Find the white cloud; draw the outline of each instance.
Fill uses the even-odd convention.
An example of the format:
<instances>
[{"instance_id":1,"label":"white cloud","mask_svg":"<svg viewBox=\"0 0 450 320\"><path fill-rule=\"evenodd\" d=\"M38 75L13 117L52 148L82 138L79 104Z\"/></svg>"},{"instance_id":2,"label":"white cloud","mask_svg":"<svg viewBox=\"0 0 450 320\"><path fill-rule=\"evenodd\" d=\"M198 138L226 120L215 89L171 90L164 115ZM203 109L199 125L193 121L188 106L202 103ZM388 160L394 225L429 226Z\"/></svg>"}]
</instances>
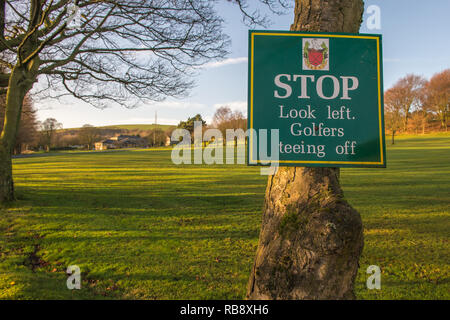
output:
<instances>
[{"instance_id":1,"label":"white cloud","mask_svg":"<svg viewBox=\"0 0 450 320\"><path fill-rule=\"evenodd\" d=\"M248 59L247 57L239 57L235 58L229 58L219 61L211 62L207 63L202 66L204 68L214 68L221 67L227 65L231 65L236 64L245 63L249 60Z\"/></svg>"},{"instance_id":2,"label":"white cloud","mask_svg":"<svg viewBox=\"0 0 450 320\"><path fill-rule=\"evenodd\" d=\"M245 101L232 101L230 102L218 103L213 105L214 109L216 109L216 110L220 107L225 106L229 107L231 110L236 111L241 111L244 115L244 117L247 113L247 102Z\"/></svg>"}]
</instances>

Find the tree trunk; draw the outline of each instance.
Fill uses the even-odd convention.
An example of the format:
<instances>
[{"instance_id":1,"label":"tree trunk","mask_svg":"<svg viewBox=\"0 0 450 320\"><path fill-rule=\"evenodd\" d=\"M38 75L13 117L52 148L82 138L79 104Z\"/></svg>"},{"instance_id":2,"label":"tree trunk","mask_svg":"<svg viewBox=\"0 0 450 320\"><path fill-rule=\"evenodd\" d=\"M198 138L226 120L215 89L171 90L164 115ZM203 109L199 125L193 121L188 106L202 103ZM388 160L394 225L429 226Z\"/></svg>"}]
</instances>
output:
<instances>
[{"instance_id":1,"label":"tree trunk","mask_svg":"<svg viewBox=\"0 0 450 320\"><path fill-rule=\"evenodd\" d=\"M11 157L15 144L17 134L20 122L23 101L26 94L31 88L34 81L30 76L36 67L31 64L29 68L17 66L12 69L8 85L8 89L6 95L6 105L3 129L0 138L0 203L14 200L14 187L12 173L12 161Z\"/></svg>"},{"instance_id":2,"label":"tree trunk","mask_svg":"<svg viewBox=\"0 0 450 320\"><path fill-rule=\"evenodd\" d=\"M392 142L391 140L392 143L390 144L394 145L395 142L394 141L395 132L393 129L392 134Z\"/></svg>"},{"instance_id":3,"label":"tree trunk","mask_svg":"<svg viewBox=\"0 0 450 320\"><path fill-rule=\"evenodd\" d=\"M342 190L339 184L339 168L284 167L280 167L276 174L269 177L266 191L262 225L256 257L248 285L247 299L354 299L353 288L363 244L362 222L359 213L344 200ZM364 7L362 0L296 0L294 23L290 30L358 33Z\"/></svg>"},{"instance_id":4,"label":"tree trunk","mask_svg":"<svg viewBox=\"0 0 450 320\"><path fill-rule=\"evenodd\" d=\"M14 200L14 188L12 174L12 165L11 152L6 150L3 146L0 146L0 203Z\"/></svg>"}]
</instances>

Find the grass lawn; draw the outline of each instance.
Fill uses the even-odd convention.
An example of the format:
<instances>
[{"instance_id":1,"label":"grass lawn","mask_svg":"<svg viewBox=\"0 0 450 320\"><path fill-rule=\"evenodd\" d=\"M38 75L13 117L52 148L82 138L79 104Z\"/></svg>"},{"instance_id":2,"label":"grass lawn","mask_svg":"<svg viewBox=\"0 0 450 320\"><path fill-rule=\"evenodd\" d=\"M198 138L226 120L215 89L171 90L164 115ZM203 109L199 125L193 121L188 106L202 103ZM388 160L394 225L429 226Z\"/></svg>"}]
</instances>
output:
<instances>
[{"instance_id":1,"label":"grass lawn","mask_svg":"<svg viewBox=\"0 0 450 320\"><path fill-rule=\"evenodd\" d=\"M0 298L7 299L238 299L244 298L246 286L257 245L266 180L255 167L221 165L209 166L189 165L175 166L170 162L170 149L150 149L64 154L14 159L14 170L18 202L0 209ZM360 299L450 299L450 135L400 136L394 146L388 145L388 169L342 169L341 179L346 198L361 213L365 230L365 245L355 292ZM65 270L70 265L78 265L82 272L82 290L67 290ZM366 270L369 265L379 265L382 271L381 290L366 290Z\"/></svg>"}]
</instances>

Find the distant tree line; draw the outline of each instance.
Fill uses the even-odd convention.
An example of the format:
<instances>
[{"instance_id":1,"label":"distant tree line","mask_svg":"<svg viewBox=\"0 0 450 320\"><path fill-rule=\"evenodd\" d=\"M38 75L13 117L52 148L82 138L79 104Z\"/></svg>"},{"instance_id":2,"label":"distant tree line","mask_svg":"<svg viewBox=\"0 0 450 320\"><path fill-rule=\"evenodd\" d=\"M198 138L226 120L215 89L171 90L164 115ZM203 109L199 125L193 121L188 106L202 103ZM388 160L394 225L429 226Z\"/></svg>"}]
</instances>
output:
<instances>
[{"instance_id":1,"label":"distant tree line","mask_svg":"<svg viewBox=\"0 0 450 320\"><path fill-rule=\"evenodd\" d=\"M89 124L85 124L81 128L67 129L63 129L62 124L53 118L48 118L41 122L37 120L35 109L31 98L27 96L24 101L20 124L14 149L12 154L18 154L39 151L43 151L77 149L93 150L96 142L118 135L134 135L147 139L149 147L157 147L166 145L168 139L175 126L168 128L164 130L159 127L145 130L141 129L133 129L133 130L117 128L99 128ZM3 126L5 110L5 97L0 95L0 132Z\"/></svg>"},{"instance_id":2,"label":"distant tree line","mask_svg":"<svg viewBox=\"0 0 450 320\"><path fill-rule=\"evenodd\" d=\"M95 143L119 135L130 135L145 138L147 147L156 147L165 146L175 126L164 129L157 127L150 129L127 129L106 127L108 128L96 127L90 124L86 124L79 128L58 130L54 136L52 144L52 149L69 149L74 148L92 150L95 148Z\"/></svg>"},{"instance_id":3,"label":"distant tree line","mask_svg":"<svg viewBox=\"0 0 450 320\"><path fill-rule=\"evenodd\" d=\"M434 74L429 81L419 75L409 74L397 81L392 88L388 89L384 94L385 120L386 131L391 134L393 144L395 135L399 133L424 133L434 131L448 131L450 115L450 69L445 69L447 70Z\"/></svg>"}]
</instances>

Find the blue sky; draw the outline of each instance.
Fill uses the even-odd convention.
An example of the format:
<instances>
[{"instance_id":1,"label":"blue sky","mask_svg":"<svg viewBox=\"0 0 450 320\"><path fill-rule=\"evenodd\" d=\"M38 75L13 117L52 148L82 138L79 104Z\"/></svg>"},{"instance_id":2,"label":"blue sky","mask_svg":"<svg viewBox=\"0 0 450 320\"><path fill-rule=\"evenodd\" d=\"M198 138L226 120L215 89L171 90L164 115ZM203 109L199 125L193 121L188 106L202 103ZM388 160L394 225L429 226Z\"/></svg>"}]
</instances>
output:
<instances>
[{"instance_id":1,"label":"blue sky","mask_svg":"<svg viewBox=\"0 0 450 320\"><path fill-rule=\"evenodd\" d=\"M195 79L197 84L188 97L183 99L172 99L133 109L128 109L121 107L113 107L101 110L74 99L69 99L62 104L55 101L46 101L36 102L39 121L50 117L56 118L66 128L78 127L88 123L93 125L132 124L154 123L155 110L158 114L158 124L176 124L181 120L199 113L209 122L217 107L227 105L246 114L247 86L247 47L248 27L241 22L240 12L235 6L223 1L218 8L225 20L225 31L230 37L232 42L229 56L221 61L208 63ZM383 37L383 47L384 89L389 88L401 77L409 73L419 74L427 78L438 72L450 67L450 0L434 0L430 1L414 0L365 0L365 10L371 5L377 5L381 11L381 29L369 30L366 25L369 14L365 11L360 33L381 33ZM293 20L293 9L285 15L281 16L268 15L273 22L268 29L275 30L288 30Z\"/></svg>"}]
</instances>

